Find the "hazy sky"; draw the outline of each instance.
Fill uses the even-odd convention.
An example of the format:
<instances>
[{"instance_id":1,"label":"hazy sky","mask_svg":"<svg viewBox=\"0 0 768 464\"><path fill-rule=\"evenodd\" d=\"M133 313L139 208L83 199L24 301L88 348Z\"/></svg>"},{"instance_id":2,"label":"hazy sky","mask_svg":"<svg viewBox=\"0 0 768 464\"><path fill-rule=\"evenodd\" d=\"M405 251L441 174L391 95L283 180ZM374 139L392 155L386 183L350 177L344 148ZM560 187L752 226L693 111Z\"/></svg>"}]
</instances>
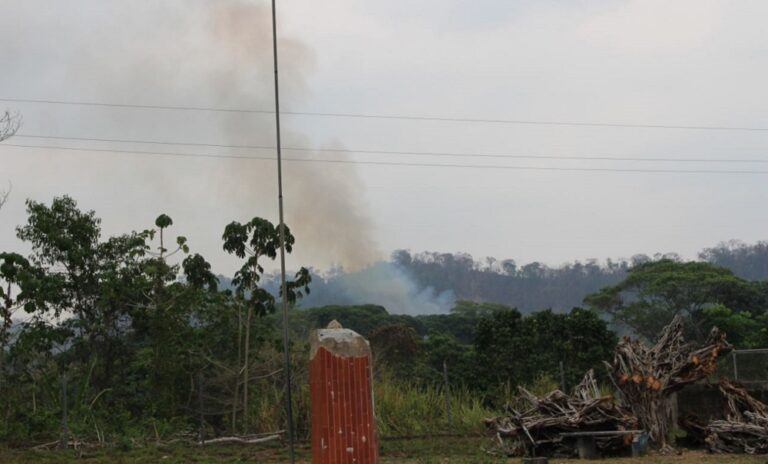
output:
<instances>
[{"instance_id":1,"label":"hazy sky","mask_svg":"<svg viewBox=\"0 0 768 464\"><path fill-rule=\"evenodd\" d=\"M768 7L766 1L625 1L279 0L282 103L286 111L350 113L492 119L684 125L768 127L768 36L763 29ZM286 162L286 217L298 236L294 264L359 266L397 249L455 251L557 265L568 260L675 251L691 259L702 248L727 239L766 240L768 175L583 172L422 167ZM171 106L272 109L271 35L268 3L261 1L0 0L0 97ZM199 158L91 152L0 146L0 181L13 181L13 193L0 215L0 250L21 249L13 228L24 220L24 199L50 201L54 195L69 194L102 217L106 234L148 227L161 211L173 217L176 230L223 273L231 273L235 263L219 250L224 224L260 215L276 221L275 165L272 161ZM768 160L768 131L721 131L582 127L288 116L283 119L286 146L362 150L609 157ZM22 135L33 135L234 145L273 145L273 115L259 114L88 107L0 102L0 107L23 114ZM768 163L710 163L437 157L286 151L285 156L364 161L586 168L768 170ZM16 137L4 143L187 153L273 156L270 150L62 140Z\"/></svg>"}]
</instances>

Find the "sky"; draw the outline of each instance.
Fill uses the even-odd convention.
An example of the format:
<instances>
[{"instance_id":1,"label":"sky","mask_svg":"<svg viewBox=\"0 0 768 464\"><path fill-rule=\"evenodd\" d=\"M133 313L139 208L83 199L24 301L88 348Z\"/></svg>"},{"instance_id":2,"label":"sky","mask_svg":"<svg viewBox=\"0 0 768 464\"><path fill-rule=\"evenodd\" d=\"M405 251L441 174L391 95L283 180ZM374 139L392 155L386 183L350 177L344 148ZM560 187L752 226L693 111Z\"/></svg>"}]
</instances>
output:
<instances>
[{"instance_id":1,"label":"sky","mask_svg":"<svg viewBox=\"0 0 768 464\"><path fill-rule=\"evenodd\" d=\"M558 265L565 261L629 257L637 253L676 252L692 260L702 248L733 238L751 242L767 238L767 174L736 174L535 170L520 167L599 169L768 171L768 131L637 128L315 116L283 114L282 135L287 149L284 175L286 220L298 240L289 266L358 269L396 250L458 252ZM266 113L252 113L87 106L0 101L1 107L24 117L18 136L0 144L0 183L11 182L14 190L0 213L0 249L24 251L13 230L25 220L24 200L48 201L66 193L102 218L105 236L150 227L160 212L173 217L175 233L188 237L191 248L212 261L215 271L231 275L238 263L220 249L224 225L258 216L277 222L276 163L268 159L191 157L187 154L275 157L275 149L233 148L240 145L274 147L273 78L269 3L258 0L171 0L163 1L71 0L67 2L0 0L4 14L0 18L0 98L178 107L256 109ZM768 3L761 1L656 0L530 1L389 0L278 0L281 108L286 112L653 125L768 128L768 36L763 32ZM488 158L488 154L577 157L758 159L764 163ZM417 155L332 152L337 149L421 153ZM119 140L130 142L52 139L39 136ZM466 157L427 156L423 153L463 153ZM399 165L406 163L455 165L448 167ZM72 148L117 150L122 152L77 151Z\"/></svg>"}]
</instances>

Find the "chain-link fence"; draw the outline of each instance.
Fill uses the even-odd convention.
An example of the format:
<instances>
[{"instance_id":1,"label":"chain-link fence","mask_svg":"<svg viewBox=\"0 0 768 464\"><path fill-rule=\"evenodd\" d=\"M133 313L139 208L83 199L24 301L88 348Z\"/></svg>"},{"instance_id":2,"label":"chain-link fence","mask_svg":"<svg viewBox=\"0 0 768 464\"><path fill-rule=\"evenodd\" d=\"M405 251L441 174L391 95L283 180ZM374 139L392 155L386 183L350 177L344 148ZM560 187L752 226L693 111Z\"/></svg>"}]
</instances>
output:
<instances>
[{"instance_id":1,"label":"chain-link fence","mask_svg":"<svg viewBox=\"0 0 768 464\"><path fill-rule=\"evenodd\" d=\"M730 354L723 358L719 369L721 374L727 376L740 383L748 386L753 385L764 385L768 387L768 349L745 349L743 350L733 350Z\"/></svg>"}]
</instances>

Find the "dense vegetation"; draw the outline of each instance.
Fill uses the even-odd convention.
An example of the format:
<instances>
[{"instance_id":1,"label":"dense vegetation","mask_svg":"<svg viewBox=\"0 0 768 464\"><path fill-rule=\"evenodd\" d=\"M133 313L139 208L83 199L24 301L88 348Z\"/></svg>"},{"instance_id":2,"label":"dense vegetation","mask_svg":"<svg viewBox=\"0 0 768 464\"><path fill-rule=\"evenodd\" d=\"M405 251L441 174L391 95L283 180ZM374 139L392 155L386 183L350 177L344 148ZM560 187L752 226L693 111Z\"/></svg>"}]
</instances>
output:
<instances>
[{"instance_id":1,"label":"dense vegetation","mask_svg":"<svg viewBox=\"0 0 768 464\"><path fill-rule=\"evenodd\" d=\"M587 297L585 301L593 307L608 314L617 323L627 327L637 334L652 340L678 313L685 317L687 339L703 342L712 326L716 325L728 332L730 341L740 348L750 348L768 345L768 281L748 281L737 276L728 269L705 262L681 262L665 259L659 261L643 263L631 269L626 279L616 285L607 287Z\"/></svg>"},{"instance_id":2,"label":"dense vegetation","mask_svg":"<svg viewBox=\"0 0 768 464\"><path fill-rule=\"evenodd\" d=\"M277 257L280 228L259 217L223 226L222 251L239 257L243 266L223 286L204 257L194 253L184 236L172 236L173 219L161 213L151 228L103 238L96 213L81 211L70 197L60 197L47 204L28 201L28 219L16 231L30 253L0 252L0 442L16 446L57 439L65 412L70 435L89 441L129 444L137 440L163 440L181 433L214 435L266 432L285 428L280 322L274 313L282 296L265 282L264 263ZM768 346L768 286L706 262L687 263L672 259L641 259L600 267L595 264L571 265L557 270L492 262L482 269L468 257L429 254L414 256L400 251L394 260L424 285L453 290L459 296L478 296L495 290L502 300L532 293L525 305L536 305L537 313L501 304L458 299L449 313L416 315L393 314L377 305L296 307L313 285L310 272L303 268L292 276L285 296L290 306L291 355L294 367L297 433L308 436L307 339L310 329L324 326L334 319L368 337L372 344L379 428L386 435L416 434L441 430L476 431L482 418L503 405L515 385L572 386L589 367L603 376L602 361L609 358L617 339L608 322L652 339L660 325L677 313L685 315L691 338L699 337L710 324L719 324L740 347ZM707 252L708 259L748 263L747 268L760 272L750 251L728 245L738 252L738 260L720 248ZM454 419L450 425L444 413L444 373L447 368ZM591 296L560 311L547 310L547 296L563 305L588 289ZM286 248L289 253L297 242L286 227ZM25 320L15 319L24 310Z\"/></svg>"}]
</instances>

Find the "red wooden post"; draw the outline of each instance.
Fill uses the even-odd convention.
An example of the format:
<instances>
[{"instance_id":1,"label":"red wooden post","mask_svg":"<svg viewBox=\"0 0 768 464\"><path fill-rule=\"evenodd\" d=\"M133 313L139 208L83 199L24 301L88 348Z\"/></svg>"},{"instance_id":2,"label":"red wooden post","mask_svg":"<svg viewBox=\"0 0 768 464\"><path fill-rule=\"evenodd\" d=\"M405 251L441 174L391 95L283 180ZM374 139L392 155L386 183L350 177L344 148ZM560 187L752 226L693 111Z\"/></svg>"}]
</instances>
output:
<instances>
[{"instance_id":1,"label":"red wooden post","mask_svg":"<svg viewBox=\"0 0 768 464\"><path fill-rule=\"evenodd\" d=\"M310 371L312 464L376 464L378 460L378 445L373 407L373 399L370 366L371 351L367 340L352 330L342 328L338 322L332 321L327 328L314 331L311 336Z\"/></svg>"}]
</instances>

